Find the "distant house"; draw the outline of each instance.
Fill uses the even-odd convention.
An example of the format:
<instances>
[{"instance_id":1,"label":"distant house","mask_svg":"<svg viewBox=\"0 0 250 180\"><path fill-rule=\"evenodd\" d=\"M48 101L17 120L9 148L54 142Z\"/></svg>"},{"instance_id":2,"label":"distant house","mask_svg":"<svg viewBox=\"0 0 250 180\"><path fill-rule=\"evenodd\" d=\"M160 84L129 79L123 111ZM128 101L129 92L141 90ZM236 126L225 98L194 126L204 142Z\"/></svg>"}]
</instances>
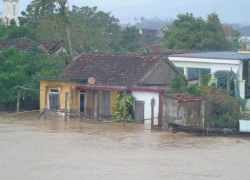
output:
<instances>
[{"instance_id":1,"label":"distant house","mask_svg":"<svg viewBox=\"0 0 250 180\"><path fill-rule=\"evenodd\" d=\"M164 26L157 31L156 36L159 40L160 39L164 37L165 32L171 29L172 27L172 25L170 24L168 24Z\"/></svg>"},{"instance_id":2,"label":"distant house","mask_svg":"<svg viewBox=\"0 0 250 180\"><path fill-rule=\"evenodd\" d=\"M162 106L163 90L170 90L170 82L175 75L179 75L186 81L184 76L166 57L154 56L119 55L103 54L82 54L62 72L60 77L56 78L41 78L40 85L40 108L58 109L63 109L66 107L69 111L80 112L94 115L96 117L108 117L114 115L115 100L118 93L126 91L132 95L135 100L134 106L135 122L144 122L144 120L150 120L151 116L151 99L155 99L154 113L155 111L154 125L162 125ZM68 100L68 104L64 103Z\"/></svg>"},{"instance_id":3,"label":"distant house","mask_svg":"<svg viewBox=\"0 0 250 180\"><path fill-rule=\"evenodd\" d=\"M46 52L55 54L63 50L62 45L63 44L61 40L56 40L52 41L44 40L38 41L19 39L4 39L0 40L0 50L12 47L14 47L21 51L27 51L31 48L33 47L37 47L41 49L42 51L46 51Z\"/></svg>"},{"instance_id":4,"label":"distant house","mask_svg":"<svg viewBox=\"0 0 250 180\"><path fill-rule=\"evenodd\" d=\"M229 92L234 91L233 95L234 94L238 94L241 98L246 100L246 108L250 110L250 100L249 102L250 94L250 88L249 83L250 85L249 67L250 55L249 51L243 50L237 52L204 52L200 53L178 54L169 56L169 60L175 64L185 75L187 79L192 80L189 76L191 71L197 71L198 84L202 86L202 79L203 75L208 73L212 74L212 82L218 83L220 79L222 74L226 75L225 83L221 85Z\"/></svg>"},{"instance_id":5,"label":"distant house","mask_svg":"<svg viewBox=\"0 0 250 180\"><path fill-rule=\"evenodd\" d=\"M2 19L5 24L8 25L9 25L11 20L15 20L16 24L19 25L19 0L4 0L3 3L3 19Z\"/></svg>"},{"instance_id":6,"label":"distant house","mask_svg":"<svg viewBox=\"0 0 250 180\"><path fill-rule=\"evenodd\" d=\"M158 30L154 29L142 29L142 33L143 41L144 44L155 44L158 42L158 38L157 40L156 34Z\"/></svg>"},{"instance_id":7,"label":"distant house","mask_svg":"<svg viewBox=\"0 0 250 180\"><path fill-rule=\"evenodd\" d=\"M239 41L240 46L242 49L246 49L250 50L250 35L248 36L240 36Z\"/></svg>"},{"instance_id":8,"label":"distant house","mask_svg":"<svg viewBox=\"0 0 250 180\"><path fill-rule=\"evenodd\" d=\"M234 37L235 37L235 33L236 31L234 27L230 25L223 25L223 29L225 33L226 37L226 38L230 39Z\"/></svg>"}]
</instances>

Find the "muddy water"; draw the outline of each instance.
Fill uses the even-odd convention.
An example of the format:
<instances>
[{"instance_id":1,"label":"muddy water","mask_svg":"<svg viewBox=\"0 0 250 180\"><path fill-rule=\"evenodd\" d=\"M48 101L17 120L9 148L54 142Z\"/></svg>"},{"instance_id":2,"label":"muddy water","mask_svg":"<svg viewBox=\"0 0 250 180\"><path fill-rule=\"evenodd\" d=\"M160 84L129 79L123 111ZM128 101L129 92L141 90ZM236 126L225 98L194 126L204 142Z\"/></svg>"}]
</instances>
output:
<instances>
[{"instance_id":1,"label":"muddy water","mask_svg":"<svg viewBox=\"0 0 250 180\"><path fill-rule=\"evenodd\" d=\"M166 132L155 132L145 131L142 125L135 125L129 124L125 129L121 124L99 123L92 120L87 120L73 119L66 121L54 117L46 120L36 120L37 114L27 114L17 117L5 117L0 119L0 180L62 180L117 179L143 179L141 180L163 179L250 179L250 138L196 137L190 136L183 134L173 134Z\"/></svg>"}]
</instances>

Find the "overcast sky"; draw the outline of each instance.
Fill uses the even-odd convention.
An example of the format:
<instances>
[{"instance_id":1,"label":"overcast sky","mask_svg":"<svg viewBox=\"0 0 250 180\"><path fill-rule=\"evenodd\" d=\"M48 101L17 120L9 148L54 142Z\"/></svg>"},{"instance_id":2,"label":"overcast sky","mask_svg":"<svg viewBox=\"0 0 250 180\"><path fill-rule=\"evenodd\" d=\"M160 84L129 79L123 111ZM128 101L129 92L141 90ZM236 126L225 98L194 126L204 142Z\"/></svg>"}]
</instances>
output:
<instances>
[{"instance_id":1,"label":"overcast sky","mask_svg":"<svg viewBox=\"0 0 250 180\"><path fill-rule=\"evenodd\" d=\"M177 14L186 12L193 13L196 17L199 16L206 18L207 14L214 12L218 14L220 18L223 23L239 23L245 25L250 25L250 0L105 0L69 0L69 6L75 5L80 6L97 6L101 10L108 12L111 11L114 16L120 19L121 23L124 23L129 20L131 21L136 18L143 17L149 18L157 16L162 19L169 18L175 19ZM26 6L32 1L30 0L19 0L20 6L20 11L25 10ZM1 3L1 7L3 6Z\"/></svg>"}]
</instances>

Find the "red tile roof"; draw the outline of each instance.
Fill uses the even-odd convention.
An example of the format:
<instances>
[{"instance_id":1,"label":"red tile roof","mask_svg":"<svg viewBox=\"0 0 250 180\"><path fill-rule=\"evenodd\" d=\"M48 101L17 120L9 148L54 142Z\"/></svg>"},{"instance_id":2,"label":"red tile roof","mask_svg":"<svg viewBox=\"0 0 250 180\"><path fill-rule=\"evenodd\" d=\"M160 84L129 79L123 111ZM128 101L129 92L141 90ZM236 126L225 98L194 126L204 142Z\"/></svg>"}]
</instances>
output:
<instances>
[{"instance_id":1,"label":"red tile roof","mask_svg":"<svg viewBox=\"0 0 250 180\"><path fill-rule=\"evenodd\" d=\"M223 28L225 33L227 37L230 37L235 36L235 30L233 26L229 25L223 25Z\"/></svg>"},{"instance_id":2,"label":"red tile roof","mask_svg":"<svg viewBox=\"0 0 250 180\"><path fill-rule=\"evenodd\" d=\"M0 49L6 48L13 47L17 48L18 50L25 51L29 50L32 46L37 45L35 46L41 45L49 52L55 52L61 47L62 41L59 40L51 41L46 40L40 41L27 40L21 39L3 39L1 40L0 41Z\"/></svg>"},{"instance_id":3,"label":"red tile roof","mask_svg":"<svg viewBox=\"0 0 250 180\"><path fill-rule=\"evenodd\" d=\"M61 77L66 78L85 78L94 77L96 81L95 80L95 85L118 86L138 86L140 81L145 77L150 70L158 63L162 56L148 56L128 55L94 54L82 54L70 65L62 72ZM167 58L164 60L173 68L175 68Z\"/></svg>"},{"instance_id":4,"label":"red tile roof","mask_svg":"<svg viewBox=\"0 0 250 180\"><path fill-rule=\"evenodd\" d=\"M191 101L200 101L204 99L204 98L198 96L194 96L190 94L178 93L173 93L175 94L171 94L170 97L178 101L184 102Z\"/></svg>"}]
</instances>

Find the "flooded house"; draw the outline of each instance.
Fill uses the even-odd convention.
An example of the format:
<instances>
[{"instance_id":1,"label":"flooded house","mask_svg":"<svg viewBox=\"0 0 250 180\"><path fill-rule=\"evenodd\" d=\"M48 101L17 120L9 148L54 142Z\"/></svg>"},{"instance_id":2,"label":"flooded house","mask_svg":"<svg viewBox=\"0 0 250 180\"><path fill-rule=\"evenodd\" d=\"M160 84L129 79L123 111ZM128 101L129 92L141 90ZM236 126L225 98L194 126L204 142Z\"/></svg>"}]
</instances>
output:
<instances>
[{"instance_id":1,"label":"flooded house","mask_svg":"<svg viewBox=\"0 0 250 180\"><path fill-rule=\"evenodd\" d=\"M66 109L71 112L77 112L91 114L97 118L101 117L105 118L114 116L115 108L115 100L118 93L130 93L134 99L134 113L135 121L143 123L147 119L151 119L151 101L153 98L155 102L154 109L154 125L162 125L163 95L164 90L170 90L170 82L174 76L179 75L186 81L185 77L166 57L158 56L119 55L101 54L82 54L61 73L60 77L44 77L40 79L40 108L42 109L47 108L53 110L61 110Z\"/></svg>"},{"instance_id":2,"label":"flooded house","mask_svg":"<svg viewBox=\"0 0 250 180\"><path fill-rule=\"evenodd\" d=\"M250 80L250 76L249 72L250 67L249 63L250 59L250 51L244 50L246 51L240 50L237 52L205 52L195 53L179 54L171 55L167 58L172 62L183 72L190 83L194 83L198 85L202 85L202 77L206 74L211 74L212 76L211 81L215 83L220 87L226 90L230 95L234 96L238 96L246 102L243 108L241 109L250 110L250 100L249 102L250 94L250 85L249 87Z\"/></svg>"}]
</instances>

